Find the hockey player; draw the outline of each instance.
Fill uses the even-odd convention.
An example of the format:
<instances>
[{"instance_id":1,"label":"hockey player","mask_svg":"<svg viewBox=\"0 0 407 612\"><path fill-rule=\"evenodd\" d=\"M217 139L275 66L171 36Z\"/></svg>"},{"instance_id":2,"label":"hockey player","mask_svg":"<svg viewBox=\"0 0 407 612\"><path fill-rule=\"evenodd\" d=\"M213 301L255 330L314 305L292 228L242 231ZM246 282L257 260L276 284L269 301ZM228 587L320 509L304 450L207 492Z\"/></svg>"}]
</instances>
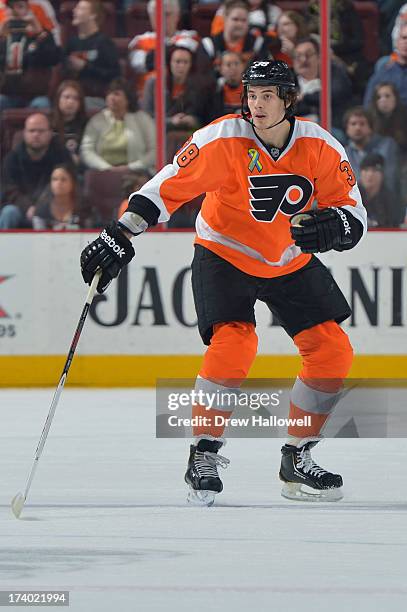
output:
<instances>
[{"instance_id":1,"label":"hockey player","mask_svg":"<svg viewBox=\"0 0 407 612\"><path fill-rule=\"evenodd\" d=\"M339 391L352 363L353 352L348 337L338 324L351 314L348 303L328 270L313 253L349 250L357 244L366 231L366 214L353 173L342 146L327 132L314 123L296 118L293 113L296 96L296 87L291 71L283 61L252 62L243 76L244 91L241 115L226 115L194 133L173 160L130 198L128 209L119 220L103 230L100 236L83 250L81 257L82 276L89 284L97 269L103 270L97 291L103 292L135 254L130 239L158 222L165 222L176 209L206 188L206 196L196 223L195 253L192 265L192 285L200 335L208 347L196 383L196 389L206 392L235 392L247 376L257 350L254 310L256 299L265 302L297 346L302 359L302 368L292 390L290 401L290 418L311 417L311 426L293 425L289 427L287 443L282 447L280 478L283 482L282 495L294 499L341 499L342 477L318 466L311 457L311 449L320 439L322 429L337 399ZM193 416L205 416L205 426L196 427L185 479L190 488L189 501L210 506L223 487L217 468L229 462L217 453L224 446L223 427L216 424L215 415L230 416L230 406L195 405L192 410Z\"/></svg>"}]
</instances>

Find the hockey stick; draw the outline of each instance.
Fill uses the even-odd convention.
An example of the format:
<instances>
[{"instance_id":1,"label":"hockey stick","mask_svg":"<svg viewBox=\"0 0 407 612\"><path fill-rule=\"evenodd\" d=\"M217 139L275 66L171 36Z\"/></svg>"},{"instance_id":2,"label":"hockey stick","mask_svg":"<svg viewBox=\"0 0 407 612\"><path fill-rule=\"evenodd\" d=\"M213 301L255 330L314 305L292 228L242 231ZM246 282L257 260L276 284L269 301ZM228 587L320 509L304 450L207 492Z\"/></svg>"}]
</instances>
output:
<instances>
[{"instance_id":1,"label":"hockey stick","mask_svg":"<svg viewBox=\"0 0 407 612\"><path fill-rule=\"evenodd\" d=\"M37 466L43 450L62 391L72 362L79 339L87 316L96 291L97 284L99 280L101 272L97 272L93 279L87 295L85 304L80 317L58 385L54 393L50 408L36 451L34 460L24 493L18 492L11 502L11 508L16 518L19 518L25 504L36 470Z\"/></svg>"}]
</instances>

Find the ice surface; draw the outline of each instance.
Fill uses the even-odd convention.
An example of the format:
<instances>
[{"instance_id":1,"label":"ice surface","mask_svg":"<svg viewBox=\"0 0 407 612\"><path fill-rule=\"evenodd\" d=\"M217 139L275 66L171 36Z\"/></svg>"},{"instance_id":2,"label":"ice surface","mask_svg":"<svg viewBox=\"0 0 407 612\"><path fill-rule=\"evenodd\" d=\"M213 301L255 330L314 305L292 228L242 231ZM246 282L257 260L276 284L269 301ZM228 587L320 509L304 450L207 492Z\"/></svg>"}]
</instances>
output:
<instances>
[{"instance_id":1,"label":"ice surface","mask_svg":"<svg viewBox=\"0 0 407 612\"><path fill-rule=\"evenodd\" d=\"M150 390L64 390L26 507L19 522L10 511L10 499L24 487L54 390L0 390L1 425L0 436L0 589L70 589L72 612L179 611L262 612L267 610L316 611L400 612L407 609L406 549L407 487L406 477L407 449L406 440L328 440L318 446L313 455L323 466L342 473L345 481L345 499L335 504L315 504L292 502L281 498L278 477L280 440L232 439L222 452L231 459L231 466L223 474L225 490L214 508L190 508L184 503L186 493L183 477L188 451L187 440L155 440L154 392Z\"/></svg>"}]
</instances>

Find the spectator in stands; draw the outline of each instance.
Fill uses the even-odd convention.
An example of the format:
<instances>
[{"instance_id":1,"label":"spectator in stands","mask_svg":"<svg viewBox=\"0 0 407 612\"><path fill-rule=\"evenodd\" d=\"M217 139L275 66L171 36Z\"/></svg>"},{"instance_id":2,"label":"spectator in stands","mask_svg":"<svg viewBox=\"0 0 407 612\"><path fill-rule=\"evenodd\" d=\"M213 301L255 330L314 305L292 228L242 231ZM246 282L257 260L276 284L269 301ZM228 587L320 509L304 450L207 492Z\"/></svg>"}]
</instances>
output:
<instances>
[{"instance_id":1,"label":"spectator in stands","mask_svg":"<svg viewBox=\"0 0 407 612\"><path fill-rule=\"evenodd\" d=\"M49 184L40 197L33 213L32 224L34 230L65 230L79 229L84 226L81 221L80 214L81 209L80 202L79 186L74 166L70 164L59 164L53 170L51 175Z\"/></svg>"},{"instance_id":2,"label":"spectator in stands","mask_svg":"<svg viewBox=\"0 0 407 612\"><path fill-rule=\"evenodd\" d=\"M308 33L306 22L304 18L300 13L291 10L282 12L277 22L277 26L275 32L271 31L267 34L273 38L277 37L279 43L279 51L273 54L276 59L284 61L291 67L293 64L293 59L296 45L299 40L307 37Z\"/></svg>"},{"instance_id":3,"label":"spectator in stands","mask_svg":"<svg viewBox=\"0 0 407 612\"><path fill-rule=\"evenodd\" d=\"M405 6L407 7L407 3L400 8L401 2L403 0L376 0L380 13L380 46L382 54L388 54L394 49L395 41L397 34L397 30L395 31L398 16Z\"/></svg>"},{"instance_id":4,"label":"spectator in stands","mask_svg":"<svg viewBox=\"0 0 407 612\"><path fill-rule=\"evenodd\" d=\"M268 0L248 0L250 9L249 14L249 26L251 30L257 29L263 33L275 29L278 20L283 10L275 3Z\"/></svg>"},{"instance_id":5,"label":"spectator in stands","mask_svg":"<svg viewBox=\"0 0 407 612\"><path fill-rule=\"evenodd\" d=\"M3 19L0 23L0 73L1 81L0 110L28 105L33 98L46 92L48 88L50 76L50 68L58 63L61 58L61 54L50 31L44 30L36 15L31 9L27 0L8 0L8 10L2 14Z\"/></svg>"},{"instance_id":6,"label":"spectator in stands","mask_svg":"<svg viewBox=\"0 0 407 612\"><path fill-rule=\"evenodd\" d=\"M379 84L374 88L372 100L369 110L373 121L373 128L374 132L380 135L394 138L399 146L402 153L407 154L407 106L401 103L399 94L393 83L388 83L384 82Z\"/></svg>"},{"instance_id":7,"label":"spectator in stands","mask_svg":"<svg viewBox=\"0 0 407 612\"><path fill-rule=\"evenodd\" d=\"M100 24L104 10L99 0L81 0L74 6L72 24L77 28L78 34L70 38L65 47L65 78L69 78L80 82L85 94L87 107L95 109L103 108L106 89L109 82L120 75L120 69L117 49L112 40L100 30Z\"/></svg>"},{"instance_id":8,"label":"spectator in stands","mask_svg":"<svg viewBox=\"0 0 407 612\"><path fill-rule=\"evenodd\" d=\"M29 10L44 31L48 31L52 33L57 46L61 46L61 36L60 27L56 17L54 9L49 0L28 0L28 6ZM0 0L0 25L2 24L10 18L10 10L6 5L13 6L8 0Z\"/></svg>"},{"instance_id":9,"label":"spectator in stands","mask_svg":"<svg viewBox=\"0 0 407 612\"><path fill-rule=\"evenodd\" d=\"M83 135L87 119L85 109L85 100L83 91L79 82L70 80L66 80L60 84L56 93L54 105L52 111L52 119L51 124L54 131L58 137L61 143L65 145L70 154L75 165L79 165L79 148Z\"/></svg>"},{"instance_id":10,"label":"spectator in stands","mask_svg":"<svg viewBox=\"0 0 407 612\"><path fill-rule=\"evenodd\" d=\"M276 28L277 22L283 10L273 2L269 2L268 0L248 0L249 16L249 29L262 32L264 34L269 30L273 30ZM225 2L218 8L211 25L211 36L216 36L224 30L224 22Z\"/></svg>"},{"instance_id":11,"label":"spectator in stands","mask_svg":"<svg viewBox=\"0 0 407 612\"><path fill-rule=\"evenodd\" d=\"M358 181L360 177L361 162L369 153L377 153L381 155L385 161L384 166L384 175L387 188L399 194L400 186L400 170L399 149L397 144L393 138L381 136L373 132L373 121L369 112L362 107L355 107L350 109L345 113L344 120L345 131L348 139L348 143L345 148L349 160Z\"/></svg>"},{"instance_id":12,"label":"spectator in stands","mask_svg":"<svg viewBox=\"0 0 407 612\"><path fill-rule=\"evenodd\" d=\"M123 196L124 198L119 207L117 215L117 220L121 217L128 208L128 203L130 195L134 193L140 189L146 182L152 178L152 174L151 174L146 170L141 169L134 171L130 172L123 177Z\"/></svg>"},{"instance_id":13,"label":"spectator in stands","mask_svg":"<svg viewBox=\"0 0 407 612\"><path fill-rule=\"evenodd\" d=\"M246 65L249 60L256 59L265 59L269 57L267 42L263 36L254 34L249 31L249 9L246 0L226 0L224 7L224 30L215 36L205 37L202 41L198 56L198 64L200 69L204 71L210 71L213 67L219 76L218 71L222 54L227 50L231 51L235 51L241 54Z\"/></svg>"},{"instance_id":14,"label":"spectator in stands","mask_svg":"<svg viewBox=\"0 0 407 612\"><path fill-rule=\"evenodd\" d=\"M374 67L374 71L377 71L387 64L388 64L391 59L397 59L397 43L401 26L403 23L407 23L407 2L400 9L395 17L391 20L390 25L392 26L391 37L391 41L390 43L390 34L385 42L386 50L387 53L381 56L376 62ZM381 41L383 44L383 30L387 35L387 28L383 24L384 15L381 14ZM396 0L389 0L391 3L398 4Z\"/></svg>"},{"instance_id":15,"label":"spectator in stands","mask_svg":"<svg viewBox=\"0 0 407 612\"><path fill-rule=\"evenodd\" d=\"M106 97L106 108L94 115L87 124L80 149L81 159L88 168L100 170L113 169L118 171L133 170L142 168L154 170L155 162L155 129L154 122L148 114L138 109L130 87L124 79L118 78L110 83Z\"/></svg>"},{"instance_id":16,"label":"spectator in stands","mask_svg":"<svg viewBox=\"0 0 407 612\"><path fill-rule=\"evenodd\" d=\"M166 91L166 112L168 129L194 130L206 123L209 117L208 112L211 102L211 94L210 83L204 81L202 76L198 76L194 68L195 54L198 43L189 37L179 40L170 51ZM154 117L155 113L155 90L156 76L151 76L145 84L143 106L144 110Z\"/></svg>"},{"instance_id":17,"label":"spectator in stands","mask_svg":"<svg viewBox=\"0 0 407 612\"><path fill-rule=\"evenodd\" d=\"M25 227L30 227L33 213L39 197L48 183L53 169L57 164L70 162L71 158L68 152L53 136L49 120L47 116L41 113L36 113L29 116L26 120L24 130L23 141L6 155L3 168L1 201L4 205L0 212L0 229L7 229Z\"/></svg>"},{"instance_id":18,"label":"spectator in stands","mask_svg":"<svg viewBox=\"0 0 407 612\"><path fill-rule=\"evenodd\" d=\"M400 150L400 194L401 201L407 204L407 106L402 103L398 92L393 83L387 83L383 82L375 87L370 110L373 120L373 128L375 132L383 136L392 137L398 143Z\"/></svg>"},{"instance_id":19,"label":"spectator in stands","mask_svg":"<svg viewBox=\"0 0 407 612\"><path fill-rule=\"evenodd\" d=\"M241 57L239 53L229 51L225 51L222 56L220 66L220 72L221 76L217 81L216 90L212 105L211 105L213 114L212 119L231 113L241 113L241 101L243 93L242 77L245 67Z\"/></svg>"},{"instance_id":20,"label":"spectator in stands","mask_svg":"<svg viewBox=\"0 0 407 612\"><path fill-rule=\"evenodd\" d=\"M397 41L399 34L400 28L403 23L407 22L407 3L404 3L401 7L394 21L394 26L392 30L391 36L393 49L396 50L397 45ZM398 3L393 3L396 4Z\"/></svg>"},{"instance_id":21,"label":"spectator in stands","mask_svg":"<svg viewBox=\"0 0 407 612\"><path fill-rule=\"evenodd\" d=\"M298 78L299 96L296 108L296 115L319 121L319 110L321 83L319 75L320 58L319 53L319 46L314 38L309 37L298 42L295 48L294 59L294 70ZM332 126L336 129L335 136L343 142L343 135L341 131L343 114L348 104L352 94L352 90L350 80L344 67L333 60L331 66L331 88L332 110Z\"/></svg>"},{"instance_id":22,"label":"spectator in stands","mask_svg":"<svg viewBox=\"0 0 407 612\"><path fill-rule=\"evenodd\" d=\"M364 32L361 20L352 0L332 0L331 5L331 20L330 24L331 44L331 48L335 58L340 60L346 65L348 73L352 80L353 89L362 95L366 84L367 64L363 54L364 36ZM310 33L318 35L319 33L320 2L314 0L310 0L308 7L308 27Z\"/></svg>"},{"instance_id":23,"label":"spectator in stands","mask_svg":"<svg viewBox=\"0 0 407 612\"><path fill-rule=\"evenodd\" d=\"M147 8L152 30L143 34L135 36L129 44L129 57L130 63L137 76L136 87L139 97L142 98L145 84L148 78L154 74L156 39L155 12L156 0L148 0ZM198 42L200 38L197 32L192 30L179 30L177 29L180 18L180 5L179 0L164 0L165 14L165 28L167 51L180 39L190 37Z\"/></svg>"},{"instance_id":24,"label":"spectator in stands","mask_svg":"<svg viewBox=\"0 0 407 612\"><path fill-rule=\"evenodd\" d=\"M398 37L396 41L396 52L392 54L387 62L376 70L370 78L367 85L364 98L364 104L367 108L370 104L375 86L382 82L393 83L398 91L403 104L407 105L407 21L404 21L400 24Z\"/></svg>"},{"instance_id":25,"label":"spectator in stands","mask_svg":"<svg viewBox=\"0 0 407 612\"><path fill-rule=\"evenodd\" d=\"M404 209L406 208L401 206L401 201L395 192L386 187L384 179L384 170L385 162L382 156L377 153L367 154L360 164L360 174L359 185L364 205L367 211L368 227L398 227L404 219Z\"/></svg>"}]
</instances>

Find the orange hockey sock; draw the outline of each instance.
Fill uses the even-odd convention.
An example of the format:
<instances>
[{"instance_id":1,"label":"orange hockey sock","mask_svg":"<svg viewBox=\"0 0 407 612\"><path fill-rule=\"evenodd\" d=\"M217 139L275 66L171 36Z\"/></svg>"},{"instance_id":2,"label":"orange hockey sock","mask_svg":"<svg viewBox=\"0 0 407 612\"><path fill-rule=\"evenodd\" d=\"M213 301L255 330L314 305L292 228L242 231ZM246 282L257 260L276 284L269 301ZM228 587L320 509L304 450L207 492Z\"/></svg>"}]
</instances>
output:
<instances>
[{"instance_id":1,"label":"orange hockey sock","mask_svg":"<svg viewBox=\"0 0 407 612\"><path fill-rule=\"evenodd\" d=\"M203 381L205 389L213 393L233 392L233 389L238 389L246 378L257 352L257 337L253 323L231 322L229 323L222 323L214 325L214 331L210 345L205 354L199 376ZM208 435L215 437L222 437L225 425L221 423L222 417L228 418L233 412L219 405L208 410L203 406L197 405L192 407L192 417L207 417L204 422L201 418L202 425L193 428L193 436ZM197 383L198 387L200 382L198 377Z\"/></svg>"},{"instance_id":2,"label":"orange hockey sock","mask_svg":"<svg viewBox=\"0 0 407 612\"><path fill-rule=\"evenodd\" d=\"M333 321L328 321L301 332L294 337L294 341L302 357L302 368L292 390L289 417L296 420L309 417L310 424L301 423L289 426L288 431L289 435L297 438L314 437L318 436L331 413L338 398L338 393L343 385L343 380L347 375L351 366L353 357L353 351L346 333Z\"/></svg>"}]
</instances>

